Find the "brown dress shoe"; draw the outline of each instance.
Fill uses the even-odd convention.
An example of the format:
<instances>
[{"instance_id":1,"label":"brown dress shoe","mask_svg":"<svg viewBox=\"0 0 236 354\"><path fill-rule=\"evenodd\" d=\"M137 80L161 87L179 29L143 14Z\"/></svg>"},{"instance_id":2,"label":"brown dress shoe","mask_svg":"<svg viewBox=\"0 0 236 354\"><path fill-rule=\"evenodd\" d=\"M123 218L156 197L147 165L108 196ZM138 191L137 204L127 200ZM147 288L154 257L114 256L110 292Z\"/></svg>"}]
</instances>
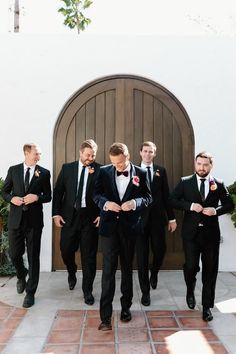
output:
<instances>
[{"instance_id":1,"label":"brown dress shoe","mask_svg":"<svg viewBox=\"0 0 236 354\"><path fill-rule=\"evenodd\" d=\"M107 319L107 320L102 321L99 326L98 329L99 330L103 331L107 331L112 330L111 319Z\"/></svg>"}]
</instances>

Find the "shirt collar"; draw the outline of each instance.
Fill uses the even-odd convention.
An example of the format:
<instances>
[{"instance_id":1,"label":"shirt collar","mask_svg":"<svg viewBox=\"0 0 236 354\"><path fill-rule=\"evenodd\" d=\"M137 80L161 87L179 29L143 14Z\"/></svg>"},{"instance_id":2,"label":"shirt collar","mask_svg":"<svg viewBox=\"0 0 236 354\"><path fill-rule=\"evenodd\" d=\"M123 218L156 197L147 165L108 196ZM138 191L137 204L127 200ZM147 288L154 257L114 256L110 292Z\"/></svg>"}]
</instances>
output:
<instances>
[{"instance_id":1,"label":"shirt collar","mask_svg":"<svg viewBox=\"0 0 236 354\"><path fill-rule=\"evenodd\" d=\"M141 167L145 169L145 168L150 167L152 170L153 168L153 163L152 163L148 165L143 162L141 162Z\"/></svg>"}]
</instances>

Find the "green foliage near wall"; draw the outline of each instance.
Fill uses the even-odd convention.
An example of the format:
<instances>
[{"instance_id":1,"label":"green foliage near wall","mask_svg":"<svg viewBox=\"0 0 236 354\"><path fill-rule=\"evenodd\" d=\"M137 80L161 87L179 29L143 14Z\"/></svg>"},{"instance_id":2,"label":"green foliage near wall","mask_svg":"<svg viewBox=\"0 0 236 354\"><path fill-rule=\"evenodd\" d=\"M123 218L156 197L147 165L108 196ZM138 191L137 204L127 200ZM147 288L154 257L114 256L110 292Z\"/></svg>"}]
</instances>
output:
<instances>
[{"instance_id":1,"label":"green foliage near wall","mask_svg":"<svg viewBox=\"0 0 236 354\"><path fill-rule=\"evenodd\" d=\"M7 221L9 213L9 203L5 202L6 201L2 198L2 194L1 194L4 181L1 177L0 179L0 276L5 276L14 275L15 273L15 269L12 264L9 257L8 252L9 245L8 242L8 238Z\"/></svg>"},{"instance_id":2,"label":"green foliage near wall","mask_svg":"<svg viewBox=\"0 0 236 354\"><path fill-rule=\"evenodd\" d=\"M233 222L235 227L236 227L236 180L232 185L228 186L228 189L232 197L234 204L234 209L231 213L231 218Z\"/></svg>"}]
</instances>

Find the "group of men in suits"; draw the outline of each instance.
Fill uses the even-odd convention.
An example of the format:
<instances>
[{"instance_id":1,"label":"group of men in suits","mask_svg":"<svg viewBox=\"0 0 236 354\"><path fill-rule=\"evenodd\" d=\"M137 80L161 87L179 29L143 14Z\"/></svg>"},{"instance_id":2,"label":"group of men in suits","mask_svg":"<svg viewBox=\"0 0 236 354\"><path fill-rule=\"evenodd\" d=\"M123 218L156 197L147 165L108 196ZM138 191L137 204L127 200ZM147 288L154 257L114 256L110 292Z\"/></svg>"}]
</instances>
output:
<instances>
[{"instance_id":1,"label":"group of men in suits","mask_svg":"<svg viewBox=\"0 0 236 354\"><path fill-rule=\"evenodd\" d=\"M115 277L119 257L121 268L121 321L128 322L132 317L130 310L133 295L132 264L135 251L137 256L139 282L142 293L141 303L145 306L150 306L150 284L153 289L157 288L158 276L166 250L165 231L166 225L169 231L174 232L177 226L174 213L172 208L180 209L185 212L182 231L185 258L184 276L187 287L186 302L192 310L196 303L194 293L200 255L202 262L202 274L203 288L202 292L203 320L210 321L213 317L210 310L214 305L215 286L218 268L220 230L217 217L233 209L233 203L224 184L210 175L212 164L212 156L205 152L198 154L195 160L195 173L191 176L182 178L170 196L166 171L164 167L152 163L156 153L156 144L148 141L143 143L140 150L141 166L135 166L130 160L130 155L126 145L118 142L111 145L109 151L111 164L102 166L95 162L98 146L91 138L81 143L79 161L63 164L54 188L52 214L55 225L61 229L60 247L62 258L67 268L69 289L73 290L77 281L76 276L77 266L75 260L75 252L80 249L83 278L82 287L85 303L92 306L94 302L93 284L96 273L96 257L98 245L98 235L100 235L103 256L102 287L100 302L100 312L101 322L98 329L104 331L111 330L112 304L115 291ZM26 144L23 149L25 156L24 163L9 168L3 190L3 196L10 204L10 213L8 222L10 255L17 272L17 293L26 291L23 307L31 307L34 303L34 295L38 285L40 244L43 223L42 204L51 200L50 172L37 164L40 158L41 150L36 144ZM22 259L25 249L26 242L29 269L27 270ZM153 257L152 263L149 268L149 241L151 246Z\"/></svg>"}]
</instances>

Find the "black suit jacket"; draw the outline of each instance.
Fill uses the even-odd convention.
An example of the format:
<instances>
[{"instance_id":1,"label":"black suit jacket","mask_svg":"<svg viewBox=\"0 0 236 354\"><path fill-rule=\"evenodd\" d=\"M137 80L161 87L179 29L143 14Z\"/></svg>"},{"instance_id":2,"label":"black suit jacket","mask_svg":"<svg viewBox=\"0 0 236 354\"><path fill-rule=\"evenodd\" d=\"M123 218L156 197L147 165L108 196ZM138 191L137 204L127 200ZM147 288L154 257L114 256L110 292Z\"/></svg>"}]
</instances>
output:
<instances>
[{"instance_id":1,"label":"black suit jacket","mask_svg":"<svg viewBox=\"0 0 236 354\"><path fill-rule=\"evenodd\" d=\"M169 188L167 175L166 170L164 167L155 164L153 167L153 177L151 185L151 191L153 200L150 206L149 206L147 215L143 216L148 218L148 214L152 216L152 220L154 224L159 224L166 225L168 222L168 220L175 220L175 215L169 201Z\"/></svg>"},{"instance_id":2,"label":"black suit jacket","mask_svg":"<svg viewBox=\"0 0 236 354\"><path fill-rule=\"evenodd\" d=\"M51 194L50 173L48 170L36 164L35 171L39 172L34 174L30 182L28 190L25 193L24 180L24 164L22 163L17 165L16 165L9 168L2 191L2 195L5 200L10 203L11 200L14 196L23 197L27 194L36 194L40 199L36 202L28 205L28 210L27 212L29 216L28 219L32 227L38 228L43 227L43 209L42 204L46 203L51 201ZM11 204L10 207L10 211L8 221L8 229L16 229L19 227L22 217L23 210L23 206L18 206Z\"/></svg>"},{"instance_id":3,"label":"black suit jacket","mask_svg":"<svg viewBox=\"0 0 236 354\"><path fill-rule=\"evenodd\" d=\"M170 202L173 207L184 211L184 216L182 230L182 237L185 239L193 239L196 233L199 223L203 223L206 228L209 232L209 237L214 237L217 242L220 238L220 231L219 227L218 216L225 214L233 209L233 203L228 191L223 182L214 178L217 187L214 191L209 188L209 192L205 201L203 203L202 201L198 186L196 174L194 175L183 177L170 196ZM214 216L208 216L190 210L191 204L194 203L198 203L205 207L215 207L217 214Z\"/></svg>"},{"instance_id":4,"label":"black suit jacket","mask_svg":"<svg viewBox=\"0 0 236 354\"><path fill-rule=\"evenodd\" d=\"M96 181L95 186L94 200L100 209L101 211L100 217L101 215L99 230L101 236L109 236L115 232L119 226L124 234L128 236L136 235L142 232L142 223L141 216L143 209L149 205L152 200L147 177L147 172L139 167L131 164L130 176L130 180L122 200L120 200L116 184L115 177L116 169L111 165L101 167L100 172ZM126 201L131 200L133 198L136 202L136 210L133 210L125 212L122 211L118 213L111 211L105 211L104 206L107 201L112 201L120 205ZM134 182L134 176L136 176L140 179L137 186Z\"/></svg>"},{"instance_id":5,"label":"black suit jacket","mask_svg":"<svg viewBox=\"0 0 236 354\"><path fill-rule=\"evenodd\" d=\"M71 224L74 212L74 206L75 204L78 186L78 161L74 161L76 162L62 164L63 165L57 179L54 190L53 195L52 212L52 216L61 215L65 221L67 225ZM90 165L93 169L94 172L88 174L88 177L86 189L86 206L89 210L89 215L92 221L98 216L100 212L93 200L93 193L95 178L96 180L101 165L95 162Z\"/></svg>"}]
</instances>

